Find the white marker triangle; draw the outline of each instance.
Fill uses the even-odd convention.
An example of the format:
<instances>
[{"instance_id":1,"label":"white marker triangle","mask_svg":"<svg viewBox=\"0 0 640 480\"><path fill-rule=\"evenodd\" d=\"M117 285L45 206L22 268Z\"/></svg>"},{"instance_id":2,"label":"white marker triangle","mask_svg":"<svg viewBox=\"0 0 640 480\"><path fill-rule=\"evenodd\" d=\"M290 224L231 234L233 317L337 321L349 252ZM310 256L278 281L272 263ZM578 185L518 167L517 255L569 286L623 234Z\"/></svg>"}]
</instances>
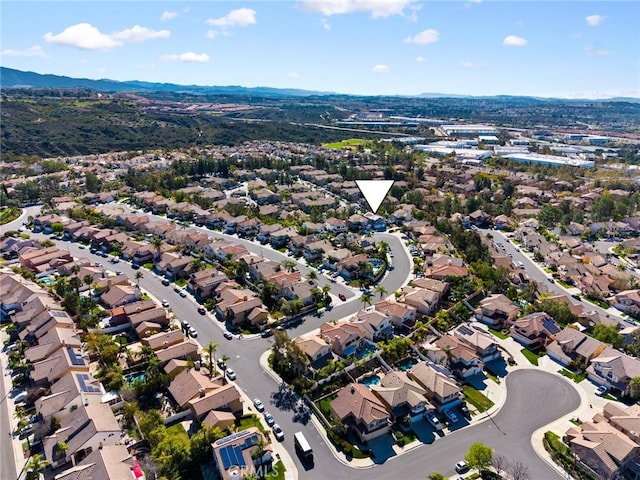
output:
<instances>
[{"instance_id":1,"label":"white marker triangle","mask_svg":"<svg viewBox=\"0 0 640 480\"><path fill-rule=\"evenodd\" d=\"M356 180L356 183L362 194L369 205L373 213L375 214L384 200L394 182L393 180Z\"/></svg>"}]
</instances>

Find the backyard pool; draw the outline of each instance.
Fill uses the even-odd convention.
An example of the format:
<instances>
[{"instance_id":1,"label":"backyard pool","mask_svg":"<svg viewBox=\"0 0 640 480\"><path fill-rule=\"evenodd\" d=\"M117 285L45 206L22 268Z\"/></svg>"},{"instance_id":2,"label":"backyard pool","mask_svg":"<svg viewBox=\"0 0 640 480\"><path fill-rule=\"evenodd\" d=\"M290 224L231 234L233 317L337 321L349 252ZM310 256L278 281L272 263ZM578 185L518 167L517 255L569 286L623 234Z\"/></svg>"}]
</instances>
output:
<instances>
[{"instance_id":1,"label":"backyard pool","mask_svg":"<svg viewBox=\"0 0 640 480\"><path fill-rule=\"evenodd\" d=\"M54 285L56 283L56 279L54 276L51 276L47 277L41 278L38 280L48 286Z\"/></svg>"},{"instance_id":2,"label":"backyard pool","mask_svg":"<svg viewBox=\"0 0 640 480\"><path fill-rule=\"evenodd\" d=\"M373 355L376 351L376 347L368 344L365 344L362 348L357 351L355 356L359 360L361 360L369 356Z\"/></svg>"},{"instance_id":3,"label":"backyard pool","mask_svg":"<svg viewBox=\"0 0 640 480\"><path fill-rule=\"evenodd\" d=\"M127 379L128 384L132 385L133 384L137 381L138 382L144 382L146 377L146 375L143 371L142 373L132 374L126 376L126 381Z\"/></svg>"},{"instance_id":4,"label":"backyard pool","mask_svg":"<svg viewBox=\"0 0 640 480\"><path fill-rule=\"evenodd\" d=\"M379 375L369 375L371 376L364 377L358 382L361 383L370 388L372 385L376 385L380 383L380 379L381 380Z\"/></svg>"},{"instance_id":5,"label":"backyard pool","mask_svg":"<svg viewBox=\"0 0 640 480\"><path fill-rule=\"evenodd\" d=\"M416 360L410 357L409 357L397 363L396 367L405 372L411 369L417 362Z\"/></svg>"}]
</instances>

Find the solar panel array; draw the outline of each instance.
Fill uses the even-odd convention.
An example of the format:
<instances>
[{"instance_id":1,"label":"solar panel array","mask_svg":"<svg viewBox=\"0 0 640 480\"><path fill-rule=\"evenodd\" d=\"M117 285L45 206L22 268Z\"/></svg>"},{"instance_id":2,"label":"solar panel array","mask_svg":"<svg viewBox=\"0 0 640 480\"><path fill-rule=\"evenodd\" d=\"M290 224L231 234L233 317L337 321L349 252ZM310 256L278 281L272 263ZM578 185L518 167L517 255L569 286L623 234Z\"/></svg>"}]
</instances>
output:
<instances>
[{"instance_id":1,"label":"solar panel array","mask_svg":"<svg viewBox=\"0 0 640 480\"><path fill-rule=\"evenodd\" d=\"M88 373L79 373L75 375L82 391L82 392L89 393L100 393L101 389L97 386L93 384L93 380Z\"/></svg>"},{"instance_id":2,"label":"solar panel array","mask_svg":"<svg viewBox=\"0 0 640 480\"><path fill-rule=\"evenodd\" d=\"M67 350L68 355L71 361L72 365L79 366L86 365L85 361L82 357L80 352L75 349L71 347L68 347Z\"/></svg>"},{"instance_id":3,"label":"solar panel array","mask_svg":"<svg viewBox=\"0 0 640 480\"><path fill-rule=\"evenodd\" d=\"M50 312L52 316L57 317L66 317L68 316L66 312L62 311L52 310Z\"/></svg>"},{"instance_id":4,"label":"solar panel array","mask_svg":"<svg viewBox=\"0 0 640 480\"><path fill-rule=\"evenodd\" d=\"M244 442L238 445L227 445L225 444L231 443L246 434L245 432L240 432L215 442L218 445L224 445L219 451L223 464L223 469L228 470L231 466L246 467L246 462L243 455L243 451L258 442L258 435L254 434L247 438L246 438Z\"/></svg>"}]
</instances>

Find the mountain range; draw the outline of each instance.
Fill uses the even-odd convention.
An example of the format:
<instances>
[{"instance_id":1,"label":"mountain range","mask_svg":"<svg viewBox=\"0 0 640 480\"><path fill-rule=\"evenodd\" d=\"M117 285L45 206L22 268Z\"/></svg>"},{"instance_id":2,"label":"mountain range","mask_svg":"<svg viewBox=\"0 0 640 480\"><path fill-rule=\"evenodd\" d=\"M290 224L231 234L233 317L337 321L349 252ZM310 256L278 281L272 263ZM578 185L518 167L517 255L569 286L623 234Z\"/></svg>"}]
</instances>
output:
<instances>
[{"instance_id":1,"label":"mountain range","mask_svg":"<svg viewBox=\"0 0 640 480\"><path fill-rule=\"evenodd\" d=\"M103 92L134 93L149 93L160 92L183 93L206 95L248 95L260 97L296 97L336 95L335 92L314 91L310 90L263 87L223 86L183 85L170 83L148 82L134 80L130 81L120 81L105 79L98 80L82 78L75 78L50 74L42 74L14 69L6 67L0 67L0 88L85 88ZM431 93L424 93L414 96L421 98L446 98L513 99L529 99L543 101L556 100L585 102L585 99L575 100L520 96L476 96L453 94ZM607 99L592 99L588 101L605 102L627 102L640 103L640 98L624 97L618 97Z\"/></svg>"}]
</instances>

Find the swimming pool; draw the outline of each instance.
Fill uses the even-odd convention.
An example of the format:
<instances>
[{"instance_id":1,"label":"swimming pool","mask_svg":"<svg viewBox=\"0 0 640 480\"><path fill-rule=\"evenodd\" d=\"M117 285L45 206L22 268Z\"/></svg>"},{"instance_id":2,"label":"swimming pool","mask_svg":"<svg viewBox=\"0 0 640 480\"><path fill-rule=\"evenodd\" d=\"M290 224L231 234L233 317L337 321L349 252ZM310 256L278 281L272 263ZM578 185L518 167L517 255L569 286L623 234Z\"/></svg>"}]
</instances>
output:
<instances>
[{"instance_id":1,"label":"swimming pool","mask_svg":"<svg viewBox=\"0 0 640 480\"><path fill-rule=\"evenodd\" d=\"M374 374L366 377L364 377L358 382L363 384L368 387L379 384L381 380L379 375Z\"/></svg>"},{"instance_id":2,"label":"swimming pool","mask_svg":"<svg viewBox=\"0 0 640 480\"><path fill-rule=\"evenodd\" d=\"M144 382L146 377L146 375L143 371L142 373L135 374L131 374L126 376L127 382L131 385L135 383L136 382Z\"/></svg>"},{"instance_id":3,"label":"swimming pool","mask_svg":"<svg viewBox=\"0 0 640 480\"><path fill-rule=\"evenodd\" d=\"M409 357L396 364L396 365L399 369L403 371L407 371L411 369L417 362L416 360L410 357Z\"/></svg>"}]
</instances>

